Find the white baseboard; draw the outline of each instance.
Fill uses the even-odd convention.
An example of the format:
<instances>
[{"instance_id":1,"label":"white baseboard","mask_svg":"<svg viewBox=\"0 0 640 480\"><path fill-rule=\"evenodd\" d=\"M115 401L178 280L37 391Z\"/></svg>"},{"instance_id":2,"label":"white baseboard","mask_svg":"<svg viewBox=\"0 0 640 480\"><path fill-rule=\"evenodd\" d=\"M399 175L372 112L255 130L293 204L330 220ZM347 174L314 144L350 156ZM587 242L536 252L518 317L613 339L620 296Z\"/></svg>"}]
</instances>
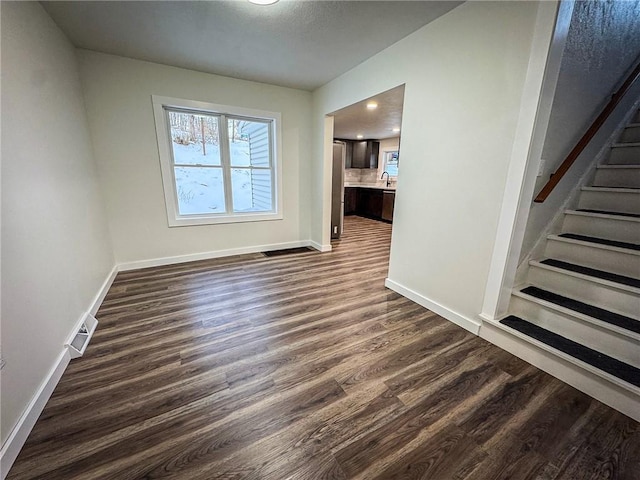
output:
<instances>
[{"instance_id":1,"label":"white baseboard","mask_svg":"<svg viewBox=\"0 0 640 480\"><path fill-rule=\"evenodd\" d=\"M45 406L66 368L70 360L70 355L65 347L53 366L38 389L36 393L20 418L2 447L0 454L0 478L4 480L18 455Z\"/></svg>"},{"instance_id":2,"label":"white baseboard","mask_svg":"<svg viewBox=\"0 0 640 480\"><path fill-rule=\"evenodd\" d=\"M480 332L480 337L518 357L601 402L613 408L635 420L640 422L640 396L572 362L545 350L528 341L524 340L505 330L493 319L483 322Z\"/></svg>"},{"instance_id":3,"label":"white baseboard","mask_svg":"<svg viewBox=\"0 0 640 480\"><path fill-rule=\"evenodd\" d=\"M115 265L110 272L90 305L87 312L94 317L107 294L118 272L118 267L119 266Z\"/></svg>"},{"instance_id":4,"label":"white baseboard","mask_svg":"<svg viewBox=\"0 0 640 480\"><path fill-rule=\"evenodd\" d=\"M16 424L0 450L0 479L4 480L49 399L71 359L69 349L65 346ZM90 304L87 313L83 314L74 325L67 338L72 340L88 314L95 315L113 282L119 269L115 265L108 275Z\"/></svg>"},{"instance_id":5,"label":"white baseboard","mask_svg":"<svg viewBox=\"0 0 640 480\"><path fill-rule=\"evenodd\" d=\"M321 252L328 252L332 250L332 246L331 244L323 245L311 240L307 241L307 246L311 247Z\"/></svg>"},{"instance_id":6,"label":"white baseboard","mask_svg":"<svg viewBox=\"0 0 640 480\"><path fill-rule=\"evenodd\" d=\"M275 250L294 248L310 246L317 248L308 241L293 241L274 244L261 245L205 252L144 260L129 262L125 262L118 265L118 271L124 271L189 262L193 261L204 260L229 256L258 253Z\"/></svg>"},{"instance_id":7,"label":"white baseboard","mask_svg":"<svg viewBox=\"0 0 640 480\"><path fill-rule=\"evenodd\" d=\"M388 278L385 281L385 286L390 289L404 296L439 315L474 334L478 336L480 329L480 323L458 313L453 311L446 307Z\"/></svg>"}]
</instances>

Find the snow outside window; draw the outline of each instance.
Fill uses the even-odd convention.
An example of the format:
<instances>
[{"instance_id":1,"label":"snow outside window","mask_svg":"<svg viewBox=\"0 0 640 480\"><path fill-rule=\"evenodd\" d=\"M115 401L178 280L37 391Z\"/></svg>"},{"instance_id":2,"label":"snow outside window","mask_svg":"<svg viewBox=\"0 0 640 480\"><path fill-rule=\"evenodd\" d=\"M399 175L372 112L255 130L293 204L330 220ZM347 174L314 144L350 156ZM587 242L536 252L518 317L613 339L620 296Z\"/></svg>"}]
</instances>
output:
<instances>
[{"instance_id":1,"label":"snow outside window","mask_svg":"<svg viewBox=\"0 0 640 480\"><path fill-rule=\"evenodd\" d=\"M153 102L168 220L170 226L282 219L279 203L280 170L276 157L276 141L280 117L278 113L258 111L154 96Z\"/></svg>"}]
</instances>

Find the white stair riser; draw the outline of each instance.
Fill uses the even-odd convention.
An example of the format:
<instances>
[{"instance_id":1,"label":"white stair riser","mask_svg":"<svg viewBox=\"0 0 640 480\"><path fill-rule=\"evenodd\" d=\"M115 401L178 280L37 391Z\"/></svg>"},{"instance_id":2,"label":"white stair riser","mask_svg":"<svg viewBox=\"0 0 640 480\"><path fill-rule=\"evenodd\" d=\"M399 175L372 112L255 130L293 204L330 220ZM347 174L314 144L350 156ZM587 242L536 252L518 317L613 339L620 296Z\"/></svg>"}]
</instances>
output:
<instances>
[{"instance_id":1,"label":"white stair riser","mask_svg":"<svg viewBox=\"0 0 640 480\"><path fill-rule=\"evenodd\" d=\"M588 347L637 367L640 367L640 342L631 338L621 335L578 318L563 313L536 302L519 297L513 295L511 308L515 315L543 328Z\"/></svg>"},{"instance_id":2,"label":"white stair riser","mask_svg":"<svg viewBox=\"0 0 640 480\"><path fill-rule=\"evenodd\" d=\"M640 222L628 221L617 218L608 218L594 217L581 215L567 214L564 219L562 231L565 233L573 233L631 243L637 243L640 236Z\"/></svg>"},{"instance_id":3,"label":"white stair riser","mask_svg":"<svg viewBox=\"0 0 640 480\"><path fill-rule=\"evenodd\" d=\"M617 192L605 191L583 190L580 195L579 204L578 208L585 209L591 209L625 213L640 214L640 193L623 191Z\"/></svg>"},{"instance_id":4,"label":"white stair riser","mask_svg":"<svg viewBox=\"0 0 640 480\"><path fill-rule=\"evenodd\" d=\"M640 422L640 398L639 389L602 371L586 366L582 363L549 347L544 347L525 338L515 330L504 327L499 327L497 322L485 321L481 327L479 336L504 349L591 396L634 419Z\"/></svg>"},{"instance_id":5,"label":"white stair riser","mask_svg":"<svg viewBox=\"0 0 640 480\"><path fill-rule=\"evenodd\" d=\"M616 147L612 148L609 157L608 164L640 164L640 146L633 146L631 147Z\"/></svg>"},{"instance_id":6,"label":"white stair riser","mask_svg":"<svg viewBox=\"0 0 640 480\"><path fill-rule=\"evenodd\" d=\"M605 168L597 168L594 183L595 186L610 187L635 188L640 188L640 169L634 168L609 169Z\"/></svg>"},{"instance_id":7,"label":"white stair riser","mask_svg":"<svg viewBox=\"0 0 640 480\"><path fill-rule=\"evenodd\" d=\"M636 278L640 277L640 255L635 254L633 251L627 252L599 248L592 246L555 240L550 238L547 241L545 253L546 257L565 261L572 263L631 277Z\"/></svg>"},{"instance_id":8,"label":"white stair riser","mask_svg":"<svg viewBox=\"0 0 640 480\"><path fill-rule=\"evenodd\" d=\"M640 126L633 126L631 127L627 127L623 132L619 141L621 143L640 143Z\"/></svg>"},{"instance_id":9,"label":"white stair riser","mask_svg":"<svg viewBox=\"0 0 640 480\"><path fill-rule=\"evenodd\" d=\"M619 289L562 273L531 265L529 271L527 279L528 283L564 296L617 313L637 319L640 308L640 297L631 292Z\"/></svg>"}]
</instances>

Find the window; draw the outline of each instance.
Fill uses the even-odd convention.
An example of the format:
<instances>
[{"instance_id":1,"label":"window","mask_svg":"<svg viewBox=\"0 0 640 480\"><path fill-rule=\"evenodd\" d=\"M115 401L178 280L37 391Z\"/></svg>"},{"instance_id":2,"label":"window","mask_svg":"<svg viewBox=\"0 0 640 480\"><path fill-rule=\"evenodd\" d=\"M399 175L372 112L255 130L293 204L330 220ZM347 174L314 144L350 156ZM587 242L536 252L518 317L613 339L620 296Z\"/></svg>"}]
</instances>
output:
<instances>
[{"instance_id":1,"label":"window","mask_svg":"<svg viewBox=\"0 0 640 480\"><path fill-rule=\"evenodd\" d=\"M384 171L388 172L390 177L396 177L398 174L398 165L399 155L398 151L388 151L384 153Z\"/></svg>"},{"instance_id":2,"label":"window","mask_svg":"<svg viewBox=\"0 0 640 480\"><path fill-rule=\"evenodd\" d=\"M282 219L280 204L280 170L276 152L280 115L276 113L153 96L153 101L164 191L169 225L174 226Z\"/></svg>"}]
</instances>

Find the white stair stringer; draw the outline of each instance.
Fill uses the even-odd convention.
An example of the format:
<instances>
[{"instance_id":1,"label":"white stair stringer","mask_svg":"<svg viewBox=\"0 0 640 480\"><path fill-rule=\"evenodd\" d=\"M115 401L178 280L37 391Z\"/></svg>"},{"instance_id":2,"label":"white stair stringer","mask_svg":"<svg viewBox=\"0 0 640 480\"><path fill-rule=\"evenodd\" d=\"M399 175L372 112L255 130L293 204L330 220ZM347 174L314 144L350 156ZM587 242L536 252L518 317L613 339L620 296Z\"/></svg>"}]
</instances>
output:
<instances>
[{"instance_id":1,"label":"white stair stringer","mask_svg":"<svg viewBox=\"0 0 640 480\"><path fill-rule=\"evenodd\" d=\"M601 187L582 187L578 207L580 209L591 209L631 214L640 215L640 189Z\"/></svg>"},{"instance_id":2,"label":"white stair stringer","mask_svg":"<svg viewBox=\"0 0 640 480\"><path fill-rule=\"evenodd\" d=\"M545 329L629 364L640 368L640 334L616 326L545 300L518 291L513 293L511 308L513 314Z\"/></svg>"},{"instance_id":3,"label":"white stair stringer","mask_svg":"<svg viewBox=\"0 0 640 480\"><path fill-rule=\"evenodd\" d=\"M558 234L546 235L545 247L535 249L535 255L544 255L548 260L529 260L521 278L524 286L512 292L508 315L501 319L485 319L479 335L608 405L640 421L640 255L640 115L640 110L635 110L633 119L621 132L617 143L610 145L608 163L597 165L591 186L581 186L578 195L572 194L570 200L576 207L565 211Z\"/></svg>"},{"instance_id":4,"label":"white stair stringer","mask_svg":"<svg viewBox=\"0 0 640 480\"><path fill-rule=\"evenodd\" d=\"M640 238L640 218L618 215L578 211L576 210L566 210L562 230L563 233L572 233L630 243L637 243Z\"/></svg>"},{"instance_id":5,"label":"white stair stringer","mask_svg":"<svg viewBox=\"0 0 640 480\"><path fill-rule=\"evenodd\" d=\"M553 235L548 235L545 252L547 258L561 259L564 261L629 277L636 277L640 272L640 250L635 250L598 243Z\"/></svg>"},{"instance_id":6,"label":"white stair stringer","mask_svg":"<svg viewBox=\"0 0 640 480\"><path fill-rule=\"evenodd\" d=\"M506 326L501 324L498 320L485 319L481 326L479 334L482 338L494 344L568 384L607 405L640 422L640 388L626 382L614 376L600 370L567 354Z\"/></svg>"},{"instance_id":7,"label":"white stair stringer","mask_svg":"<svg viewBox=\"0 0 640 480\"><path fill-rule=\"evenodd\" d=\"M595 174L594 185L602 187L635 188L640 188L640 165L607 165L597 165Z\"/></svg>"},{"instance_id":8,"label":"white stair stringer","mask_svg":"<svg viewBox=\"0 0 640 480\"><path fill-rule=\"evenodd\" d=\"M640 310L640 289L630 286L606 280L544 264L538 261L529 261L528 283L538 286L543 289L616 313L630 317L635 318Z\"/></svg>"}]
</instances>

